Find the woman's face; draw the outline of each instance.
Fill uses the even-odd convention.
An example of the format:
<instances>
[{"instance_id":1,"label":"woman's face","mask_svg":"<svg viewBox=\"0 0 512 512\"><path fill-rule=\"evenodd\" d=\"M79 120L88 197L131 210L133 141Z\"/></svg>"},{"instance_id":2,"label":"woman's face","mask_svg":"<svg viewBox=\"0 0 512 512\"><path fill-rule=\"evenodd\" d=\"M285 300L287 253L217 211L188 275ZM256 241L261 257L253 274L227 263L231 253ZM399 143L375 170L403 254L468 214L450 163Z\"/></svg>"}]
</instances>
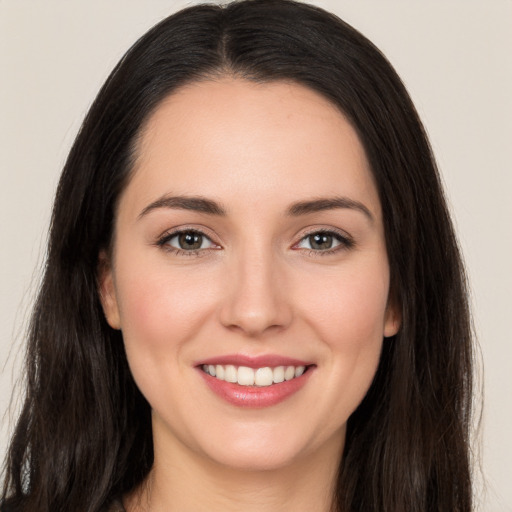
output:
<instances>
[{"instance_id":1,"label":"woman's face","mask_svg":"<svg viewBox=\"0 0 512 512\"><path fill-rule=\"evenodd\" d=\"M320 453L341 453L347 420L366 394L377 369L383 338L397 333L399 318L388 302L389 271L379 199L364 151L353 128L334 106L312 90L290 83L257 84L233 78L189 84L167 98L150 118L143 131L133 176L120 199L115 231L113 255L101 277L102 302L110 326L122 329L128 361L136 383L152 407L156 458L167 451L246 469L274 469Z\"/></svg>"}]
</instances>

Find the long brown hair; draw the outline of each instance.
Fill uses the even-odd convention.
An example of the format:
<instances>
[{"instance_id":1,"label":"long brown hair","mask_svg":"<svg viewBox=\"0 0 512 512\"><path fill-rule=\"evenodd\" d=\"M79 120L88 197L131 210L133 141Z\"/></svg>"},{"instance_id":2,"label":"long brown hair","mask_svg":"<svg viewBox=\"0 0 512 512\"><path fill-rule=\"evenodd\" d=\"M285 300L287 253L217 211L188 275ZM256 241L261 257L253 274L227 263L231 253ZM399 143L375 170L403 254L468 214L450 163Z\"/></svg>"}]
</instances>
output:
<instances>
[{"instance_id":1,"label":"long brown hair","mask_svg":"<svg viewBox=\"0 0 512 512\"><path fill-rule=\"evenodd\" d=\"M127 365L121 334L107 326L97 294L98 253L110 244L117 200L130 177L137 137L142 125L162 100L184 83L225 74L256 81L289 80L312 88L337 105L357 130L370 163L382 205L393 296L402 309L402 328L395 337L385 340L378 372L366 397L349 420L345 450L340 466L335 500L338 512L468 512L472 509L469 449L472 379L472 345L465 275L432 152L421 123L404 86L388 61L370 41L338 18L318 8L289 0L246 0L222 6L193 6L169 17L145 34L126 54L103 86L88 114L67 159L56 194L44 278L34 310L28 336L26 397L7 456L3 499L16 512L98 511L116 495L122 495L144 480L153 462L150 407L135 385Z\"/></svg>"}]
</instances>

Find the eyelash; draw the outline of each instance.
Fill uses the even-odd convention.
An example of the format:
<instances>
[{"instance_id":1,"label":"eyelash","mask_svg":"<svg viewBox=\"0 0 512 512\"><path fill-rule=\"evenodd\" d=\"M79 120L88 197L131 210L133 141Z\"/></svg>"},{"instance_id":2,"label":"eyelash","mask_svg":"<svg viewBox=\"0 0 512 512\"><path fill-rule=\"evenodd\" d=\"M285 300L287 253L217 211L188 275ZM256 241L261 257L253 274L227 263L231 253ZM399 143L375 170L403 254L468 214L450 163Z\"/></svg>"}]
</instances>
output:
<instances>
[{"instance_id":1,"label":"eyelash","mask_svg":"<svg viewBox=\"0 0 512 512\"><path fill-rule=\"evenodd\" d=\"M207 239L215 246L217 245L212 241L210 237L198 229L186 228L165 233L164 235L157 240L156 245L171 254L178 256L194 256L199 257L207 255L208 253L206 249L186 250L177 248L169 245L169 241L178 236L184 234L193 234L198 235Z\"/></svg>"},{"instance_id":2,"label":"eyelash","mask_svg":"<svg viewBox=\"0 0 512 512\"><path fill-rule=\"evenodd\" d=\"M301 249L306 251L308 255L313 257L330 255L353 248L355 244L354 240L346 234L333 229L316 229L304 234L299 241L292 247L296 250L301 250L297 246L306 239L314 235L328 235L333 237L339 244L332 248L324 250L306 249ZM176 256L194 256L198 257L207 255L208 251L204 249L186 250L177 248L169 245L169 241L182 234L194 234L205 238L218 248L219 246L213 242L209 236L200 230L189 228L191 229L181 229L166 233L158 239L155 245Z\"/></svg>"},{"instance_id":3,"label":"eyelash","mask_svg":"<svg viewBox=\"0 0 512 512\"><path fill-rule=\"evenodd\" d=\"M342 251L352 249L355 245L355 241L345 233L336 230L331 228L332 229L315 229L303 235L298 243L294 244L295 247L308 238L314 235L328 235L333 237L340 244L332 248L324 250L306 249L308 255L314 257L331 255Z\"/></svg>"}]
</instances>

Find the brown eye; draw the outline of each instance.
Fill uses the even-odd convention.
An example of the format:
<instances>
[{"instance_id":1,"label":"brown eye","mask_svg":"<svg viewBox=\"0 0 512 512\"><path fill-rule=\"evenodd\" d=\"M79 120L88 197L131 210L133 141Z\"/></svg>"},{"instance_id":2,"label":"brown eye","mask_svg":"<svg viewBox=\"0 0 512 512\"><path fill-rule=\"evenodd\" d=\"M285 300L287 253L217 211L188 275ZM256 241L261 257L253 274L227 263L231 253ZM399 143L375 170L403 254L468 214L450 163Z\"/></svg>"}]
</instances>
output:
<instances>
[{"instance_id":1,"label":"brown eye","mask_svg":"<svg viewBox=\"0 0 512 512\"><path fill-rule=\"evenodd\" d=\"M194 232L186 232L178 235L178 242L180 249L187 250L196 250L201 248L203 241L203 237L201 234Z\"/></svg>"},{"instance_id":2,"label":"brown eye","mask_svg":"<svg viewBox=\"0 0 512 512\"><path fill-rule=\"evenodd\" d=\"M214 246L213 242L208 237L202 233L197 231L188 230L188 231L177 232L164 238L160 243L160 245L168 245L175 249L183 251L196 251L210 248Z\"/></svg>"},{"instance_id":3,"label":"brown eye","mask_svg":"<svg viewBox=\"0 0 512 512\"><path fill-rule=\"evenodd\" d=\"M310 251L323 252L335 251L337 249L349 248L353 246L353 242L350 238L342 236L342 235L332 231L318 231L305 236L296 247L300 249L306 249Z\"/></svg>"},{"instance_id":4,"label":"brown eye","mask_svg":"<svg viewBox=\"0 0 512 512\"><path fill-rule=\"evenodd\" d=\"M329 249L333 247L334 239L333 235L328 233L316 233L308 237L309 243L311 248L315 250L325 250Z\"/></svg>"}]
</instances>

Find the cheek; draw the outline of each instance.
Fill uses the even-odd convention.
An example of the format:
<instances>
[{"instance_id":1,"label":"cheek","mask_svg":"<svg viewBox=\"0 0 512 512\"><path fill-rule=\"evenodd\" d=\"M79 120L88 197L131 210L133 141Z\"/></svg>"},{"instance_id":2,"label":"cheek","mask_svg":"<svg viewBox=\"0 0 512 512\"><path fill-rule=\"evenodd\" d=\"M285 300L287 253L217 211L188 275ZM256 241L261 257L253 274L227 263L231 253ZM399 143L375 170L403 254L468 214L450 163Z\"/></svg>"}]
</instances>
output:
<instances>
[{"instance_id":1,"label":"cheek","mask_svg":"<svg viewBox=\"0 0 512 512\"><path fill-rule=\"evenodd\" d=\"M119 276L117 288L121 321L121 327L128 363L137 386L154 409L164 411L168 408L174 409L180 399L180 394L171 391L182 388L190 362L187 349L210 318L213 305L212 299L214 295L211 285L205 288L204 277L184 270L174 271L166 265L149 265L143 266L117 269Z\"/></svg>"},{"instance_id":2,"label":"cheek","mask_svg":"<svg viewBox=\"0 0 512 512\"><path fill-rule=\"evenodd\" d=\"M311 288L302 290L304 314L334 349L338 347L357 350L368 344L372 345L376 340L380 343L383 337L389 286L389 278L387 268L383 265L368 265L356 271L342 271L325 276L316 282L316 293L311 293Z\"/></svg>"},{"instance_id":3,"label":"cheek","mask_svg":"<svg viewBox=\"0 0 512 512\"><path fill-rule=\"evenodd\" d=\"M125 343L128 352L138 351L147 353L157 360L171 349L179 350L182 344L193 338L214 306L213 303L214 291L204 285L205 277L192 272L182 271L173 271L164 265L146 265L146 269L139 271L119 268L118 273L123 275L124 279L119 279L117 290L122 330Z\"/></svg>"},{"instance_id":4,"label":"cheek","mask_svg":"<svg viewBox=\"0 0 512 512\"><path fill-rule=\"evenodd\" d=\"M386 266L367 266L355 272L339 272L326 278L317 293L303 293L303 317L308 319L309 326L323 343L324 348L322 362L328 376L324 382L325 396L325 406L333 411L331 427L336 427L337 422L344 423L361 402L370 386L378 367L384 336L384 328L389 280ZM318 286L322 280L317 280Z\"/></svg>"}]
</instances>

